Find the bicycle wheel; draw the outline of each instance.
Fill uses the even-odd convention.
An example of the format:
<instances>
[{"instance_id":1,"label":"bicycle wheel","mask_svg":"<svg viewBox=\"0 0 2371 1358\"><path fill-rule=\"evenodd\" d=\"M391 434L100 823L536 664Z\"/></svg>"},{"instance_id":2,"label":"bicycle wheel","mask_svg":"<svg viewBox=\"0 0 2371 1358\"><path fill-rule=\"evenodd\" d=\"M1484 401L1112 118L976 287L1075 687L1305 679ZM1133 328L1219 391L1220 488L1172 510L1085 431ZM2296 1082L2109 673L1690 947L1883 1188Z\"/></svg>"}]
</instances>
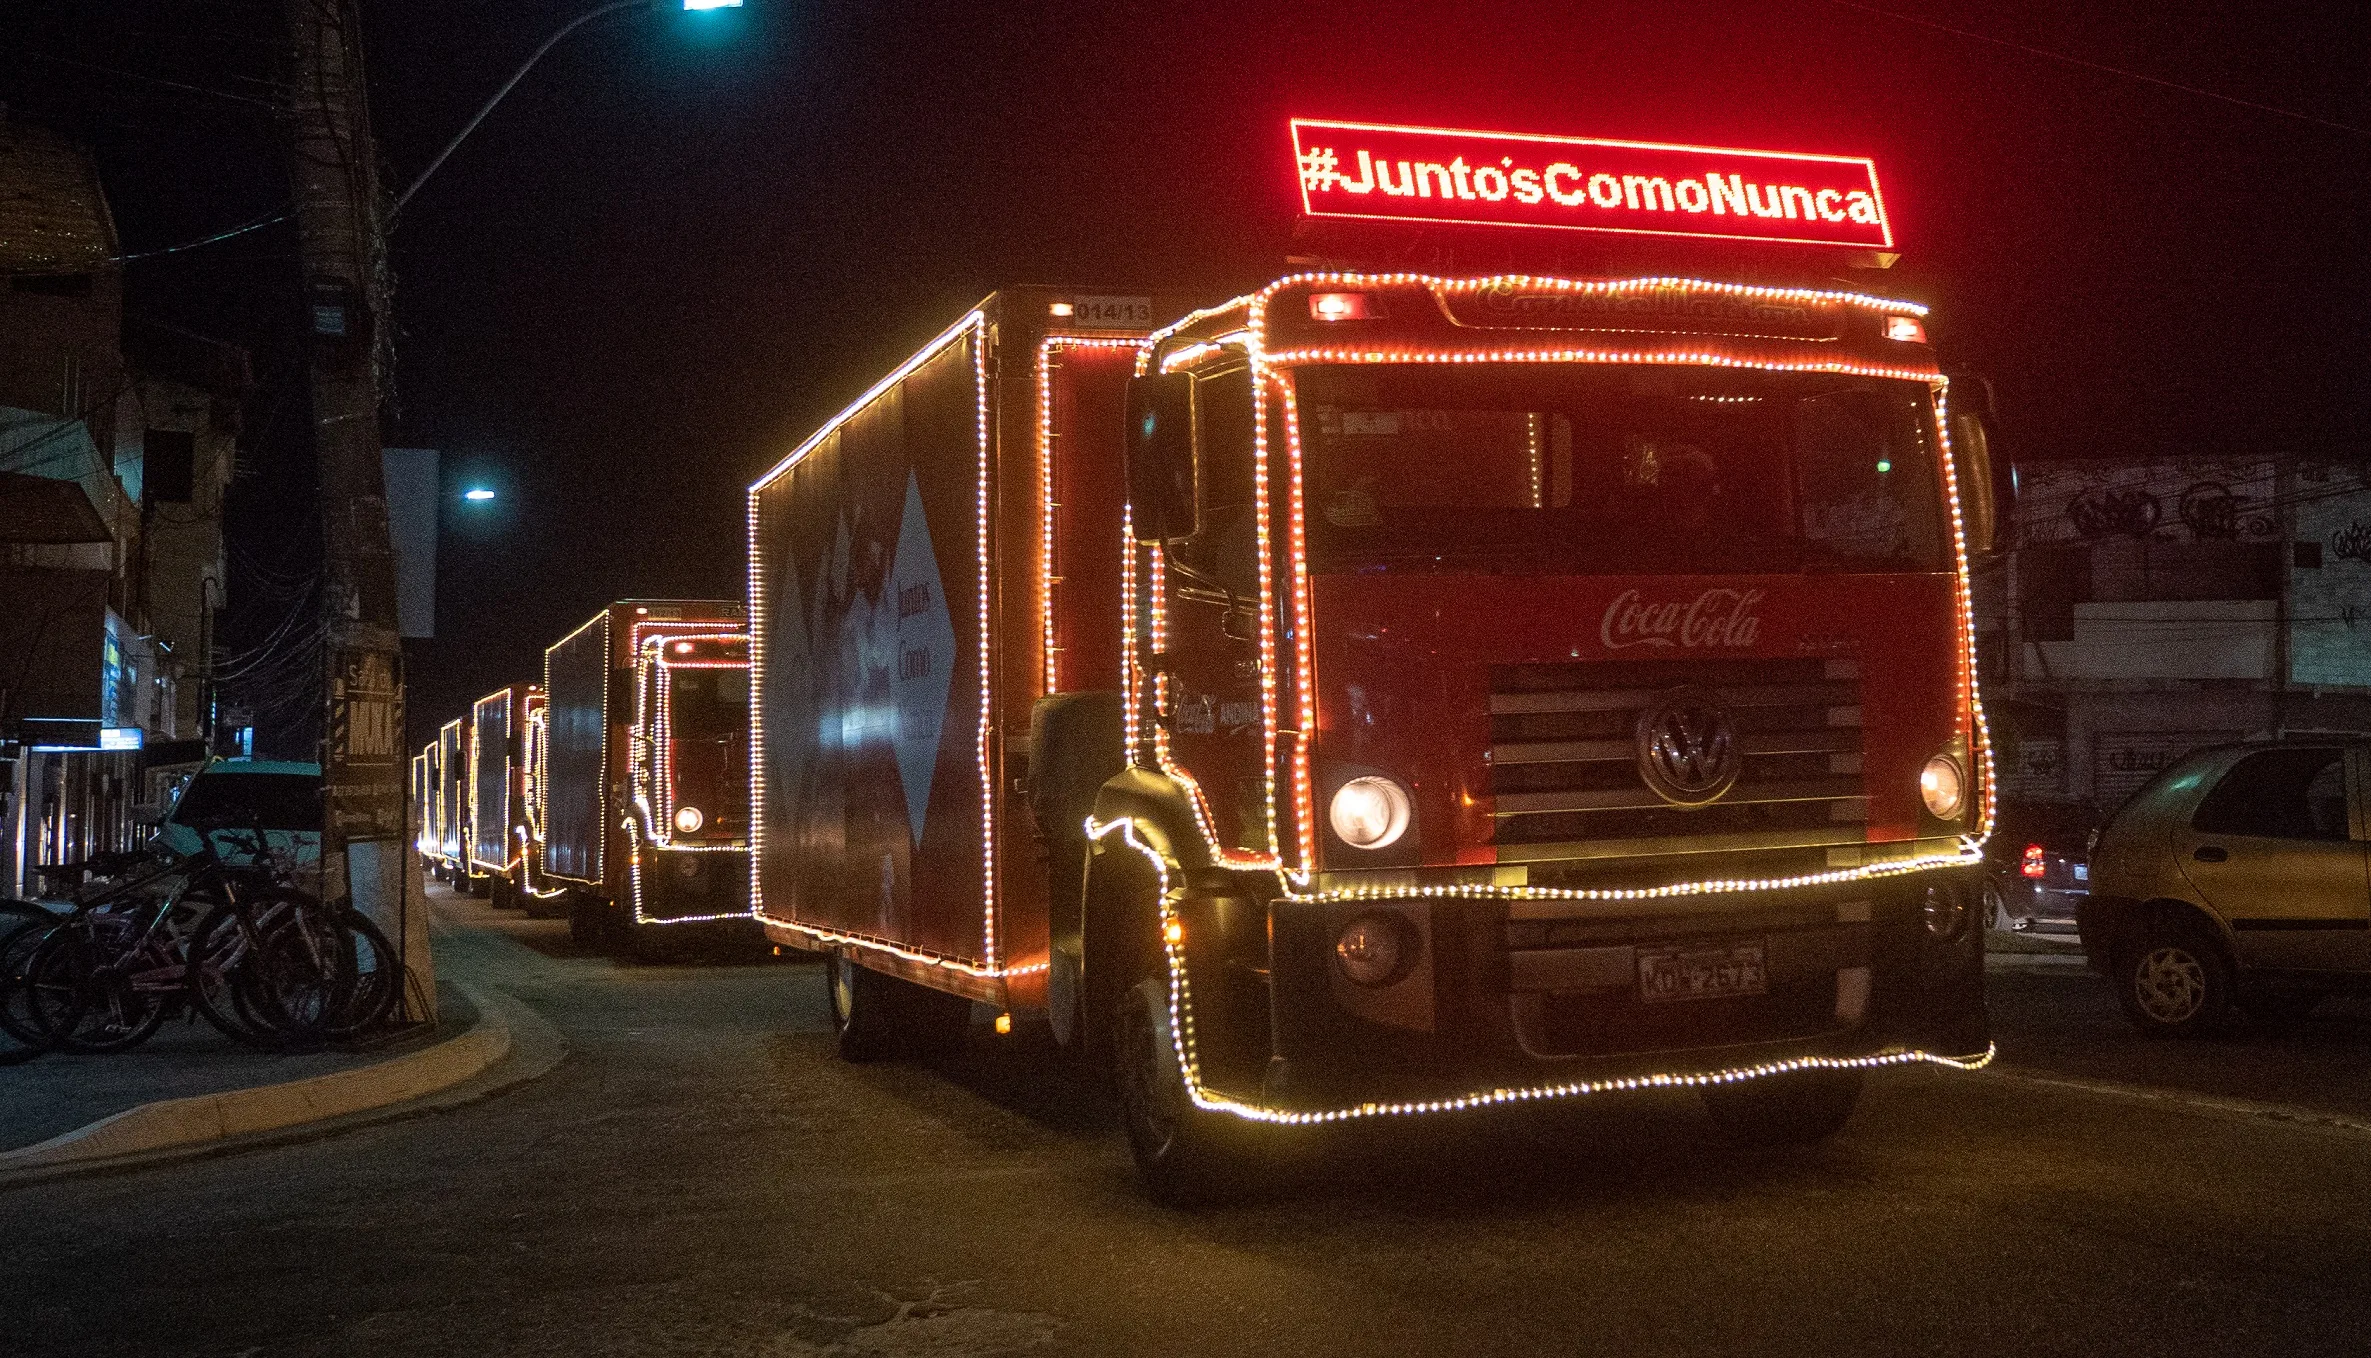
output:
<instances>
[{"instance_id":1,"label":"bicycle wheel","mask_svg":"<svg viewBox=\"0 0 2371 1358\"><path fill-rule=\"evenodd\" d=\"M41 920L0 925L0 1065L19 1064L49 1049L51 1042L32 1011L30 993L22 982L30 956L54 926L54 918L43 912ZM21 918L11 913L9 919Z\"/></svg>"},{"instance_id":2,"label":"bicycle wheel","mask_svg":"<svg viewBox=\"0 0 2371 1358\"><path fill-rule=\"evenodd\" d=\"M119 958L78 921L52 930L28 960L25 980L36 1022L59 1050L90 1054L127 1051L146 1041L162 1023L165 1007L162 993L141 990L112 965Z\"/></svg>"},{"instance_id":3,"label":"bicycle wheel","mask_svg":"<svg viewBox=\"0 0 2371 1358\"><path fill-rule=\"evenodd\" d=\"M188 947L188 991L191 1003L214 1028L236 1041L269 1050L278 1046L276 1034L268 1028L252 999L241 992L251 983L245 968L254 953L256 938L248 918L237 905L218 904L203 918L191 936Z\"/></svg>"},{"instance_id":4,"label":"bicycle wheel","mask_svg":"<svg viewBox=\"0 0 2371 1358\"><path fill-rule=\"evenodd\" d=\"M310 1049L329 1040L352 997L357 980L353 959L342 930L325 912L299 912L264 934L250 967L254 982L253 995L283 1049Z\"/></svg>"},{"instance_id":5,"label":"bicycle wheel","mask_svg":"<svg viewBox=\"0 0 2371 1358\"><path fill-rule=\"evenodd\" d=\"M400 997L405 972L394 948L374 922L357 910L345 906L336 910L335 921L341 932L341 964L351 975L351 987L339 1012L324 1031L333 1040L354 1037L384 1022Z\"/></svg>"}]
</instances>

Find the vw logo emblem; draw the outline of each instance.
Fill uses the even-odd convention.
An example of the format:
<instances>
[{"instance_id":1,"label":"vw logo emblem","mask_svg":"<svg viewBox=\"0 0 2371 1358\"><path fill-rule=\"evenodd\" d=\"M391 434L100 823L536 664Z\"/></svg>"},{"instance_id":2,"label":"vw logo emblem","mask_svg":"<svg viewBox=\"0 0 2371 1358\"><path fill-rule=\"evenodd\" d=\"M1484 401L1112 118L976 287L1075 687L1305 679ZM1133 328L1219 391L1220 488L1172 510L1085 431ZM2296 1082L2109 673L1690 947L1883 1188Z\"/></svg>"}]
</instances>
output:
<instances>
[{"instance_id":1,"label":"vw logo emblem","mask_svg":"<svg viewBox=\"0 0 2371 1358\"><path fill-rule=\"evenodd\" d=\"M1728 714L1710 695L1695 689L1678 689L1665 694L1641 715L1636 731L1637 764L1644 783L1661 798L1681 807L1700 807L1716 801L1734 785L1742 769L1743 753Z\"/></svg>"}]
</instances>

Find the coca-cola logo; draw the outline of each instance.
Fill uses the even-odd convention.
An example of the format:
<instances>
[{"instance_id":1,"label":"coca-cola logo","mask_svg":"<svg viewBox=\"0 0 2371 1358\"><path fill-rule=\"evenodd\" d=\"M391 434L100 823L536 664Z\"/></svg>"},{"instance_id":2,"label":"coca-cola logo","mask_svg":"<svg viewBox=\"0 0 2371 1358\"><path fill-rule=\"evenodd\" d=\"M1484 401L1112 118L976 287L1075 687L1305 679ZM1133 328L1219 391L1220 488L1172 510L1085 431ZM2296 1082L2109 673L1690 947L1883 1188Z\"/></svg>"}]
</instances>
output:
<instances>
[{"instance_id":1,"label":"coca-cola logo","mask_svg":"<svg viewBox=\"0 0 2371 1358\"><path fill-rule=\"evenodd\" d=\"M1760 618L1753 612L1764 596L1763 591L1711 587L1689 600L1647 601L1637 589L1625 590L1608 605L1601 619L1600 638L1606 650L1619 650L1633 647L1735 649L1751 648L1758 640Z\"/></svg>"}]
</instances>

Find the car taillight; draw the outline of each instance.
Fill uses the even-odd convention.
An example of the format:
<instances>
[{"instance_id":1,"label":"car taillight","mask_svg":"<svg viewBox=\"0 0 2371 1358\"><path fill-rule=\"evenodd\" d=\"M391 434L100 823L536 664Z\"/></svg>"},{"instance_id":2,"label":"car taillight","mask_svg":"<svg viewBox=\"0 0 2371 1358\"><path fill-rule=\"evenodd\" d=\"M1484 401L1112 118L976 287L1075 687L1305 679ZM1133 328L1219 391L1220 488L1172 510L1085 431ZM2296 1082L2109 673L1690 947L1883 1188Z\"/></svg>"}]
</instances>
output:
<instances>
[{"instance_id":1,"label":"car taillight","mask_svg":"<svg viewBox=\"0 0 2371 1358\"><path fill-rule=\"evenodd\" d=\"M2046 872L2044 848L2038 844L2030 844L2024 849L2021 865L2021 872L2024 877L2032 879L2042 878Z\"/></svg>"}]
</instances>

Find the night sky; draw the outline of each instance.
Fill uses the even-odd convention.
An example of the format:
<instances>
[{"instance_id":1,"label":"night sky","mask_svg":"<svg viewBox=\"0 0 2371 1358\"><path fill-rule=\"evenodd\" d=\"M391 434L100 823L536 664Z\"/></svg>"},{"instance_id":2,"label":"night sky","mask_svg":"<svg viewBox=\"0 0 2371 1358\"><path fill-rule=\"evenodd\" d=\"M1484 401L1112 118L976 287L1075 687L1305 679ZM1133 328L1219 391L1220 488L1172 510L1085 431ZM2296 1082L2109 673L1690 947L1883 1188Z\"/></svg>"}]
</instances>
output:
<instances>
[{"instance_id":1,"label":"night sky","mask_svg":"<svg viewBox=\"0 0 2371 1358\"><path fill-rule=\"evenodd\" d=\"M1292 114L1875 156L1904 261L1863 286L1929 301L1946 365L1994 379L2004 446L2017 457L2306 453L2371 457L2371 138L2092 70L1822 0L1542 5L823 5L810 0L752 0L740 13L620 15L587 27L545 61L408 207L394 230L396 369L388 443L443 449L454 490L471 478L502 492L492 510L448 508L437 640L411 645L414 742L480 692L539 672L541 647L614 596L741 594L742 493L750 477L985 291L1014 281L1229 295L1283 271L1296 203L1284 121ZM0 100L98 145L128 251L171 244L269 214L286 199L284 167L267 111L224 95L269 99L279 7L270 0L0 3ZM2360 4L1899 4L1882 8L2371 129L2371 19ZM132 305L255 348L261 373L237 518L242 569L255 573L232 630L258 636L312 549L296 360L294 236L283 226L131 267ZM392 194L522 58L586 0L365 0L374 117Z\"/></svg>"}]
</instances>

